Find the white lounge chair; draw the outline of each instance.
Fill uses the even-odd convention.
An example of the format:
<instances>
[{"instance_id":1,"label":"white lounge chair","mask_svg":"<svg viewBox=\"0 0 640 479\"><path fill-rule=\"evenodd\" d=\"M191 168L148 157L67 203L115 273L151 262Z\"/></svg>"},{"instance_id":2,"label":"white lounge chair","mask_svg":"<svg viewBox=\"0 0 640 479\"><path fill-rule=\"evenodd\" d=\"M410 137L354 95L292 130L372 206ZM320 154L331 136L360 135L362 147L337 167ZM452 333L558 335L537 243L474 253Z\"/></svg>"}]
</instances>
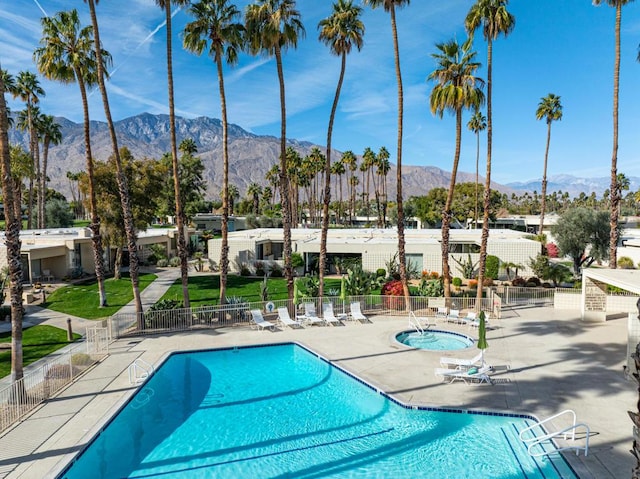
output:
<instances>
[{"instance_id":1,"label":"white lounge chair","mask_svg":"<svg viewBox=\"0 0 640 479\"><path fill-rule=\"evenodd\" d=\"M301 322L297 320L294 320L290 317L288 309L285 307L277 307L278 315L278 320L282 326L286 326L293 329L298 328L302 328L303 326Z\"/></svg>"},{"instance_id":2,"label":"white lounge chair","mask_svg":"<svg viewBox=\"0 0 640 479\"><path fill-rule=\"evenodd\" d=\"M447 321L449 322L453 322L458 323L462 320L461 319L459 315L459 310L451 309L448 314L447 317Z\"/></svg>"},{"instance_id":3,"label":"white lounge chair","mask_svg":"<svg viewBox=\"0 0 640 479\"><path fill-rule=\"evenodd\" d=\"M361 307L359 302L353 302L351 303L350 304L350 315L353 320L356 320L360 322L369 322L369 320L361 311Z\"/></svg>"},{"instance_id":4,"label":"white lounge chair","mask_svg":"<svg viewBox=\"0 0 640 479\"><path fill-rule=\"evenodd\" d=\"M451 383L457 380L463 381L466 384L487 382L485 383L494 384L489 374L494 370L491 366L486 365L480 368L460 369L436 368L435 371L436 375L441 377L443 381Z\"/></svg>"},{"instance_id":5,"label":"white lounge chair","mask_svg":"<svg viewBox=\"0 0 640 479\"><path fill-rule=\"evenodd\" d=\"M318 317L315 304L310 302L308 303L304 303L304 308L305 312L304 317L304 322L311 325L316 324L326 324L322 319Z\"/></svg>"},{"instance_id":6,"label":"white lounge chair","mask_svg":"<svg viewBox=\"0 0 640 479\"><path fill-rule=\"evenodd\" d=\"M257 310L251 310L252 322L253 320L252 328L262 330L267 329L274 330L276 325L275 324L265 320L263 316L261 311L256 309Z\"/></svg>"},{"instance_id":7,"label":"white lounge chair","mask_svg":"<svg viewBox=\"0 0 640 479\"><path fill-rule=\"evenodd\" d=\"M480 367L484 365L484 358L482 351L472 358L460 358L448 357L444 356L440 358L440 364L444 367L456 369L468 369L472 367Z\"/></svg>"},{"instance_id":8,"label":"white lounge chair","mask_svg":"<svg viewBox=\"0 0 640 479\"><path fill-rule=\"evenodd\" d=\"M477 318L472 321L470 321L467 323L469 326L470 327L479 327L480 322L479 318L475 317ZM489 319L489 315L485 313L485 326L488 327L489 327L490 323Z\"/></svg>"},{"instance_id":9,"label":"white lounge chair","mask_svg":"<svg viewBox=\"0 0 640 479\"><path fill-rule=\"evenodd\" d=\"M467 324L469 324L469 323L477 320L477 313L474 311L468 311L465 317L460 318L460 322Z\"/></svg>"},{"instance_id":10,"label":"white lounge chair","mask_svg":"<svg viewBox=\"0 0 640 479\"><path fill-rule=\"evenodd\" d=\"M437 311L435 315L435 321L441 320L445 321L447 320L448 312L446 307L438 307Z\"/></svg>"},{"instance_id":11,"label":"white lounge chair","mask_svg":"<svg viewBox=\"0 0 640 479\"><path fill-rule=\"evenodd\" d=\"M332 303L328 302L329 303L323 303L322 307L323 313L322 319L326 324L331 325L336 325L336 324L340 325L342 324L338 317L336 317L334 312Z\"/></svg>"}]
</instances>

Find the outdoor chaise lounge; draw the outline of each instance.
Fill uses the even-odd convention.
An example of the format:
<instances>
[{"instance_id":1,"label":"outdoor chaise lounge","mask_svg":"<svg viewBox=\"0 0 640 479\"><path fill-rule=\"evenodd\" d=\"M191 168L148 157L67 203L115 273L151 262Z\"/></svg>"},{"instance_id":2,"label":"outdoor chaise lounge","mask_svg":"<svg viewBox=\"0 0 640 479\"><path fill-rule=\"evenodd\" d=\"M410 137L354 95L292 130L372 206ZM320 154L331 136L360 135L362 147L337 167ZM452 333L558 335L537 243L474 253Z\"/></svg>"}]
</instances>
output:
<instances>
[{"instance_id":1,"label":"outdoor chaise lounge","mask_svg":"<svg viewBox=\"0 0 640 479\"><path fill-rule=\"evenodd\" d=\"M468 324L474 321L477 321L477 313L474 311L468 311L465 317L460 318L460 322L465 323L463 324Z\"/></svg>"},{"instance_id":2,"label":"outdoor chaise lounge","mask_svg":"<svg viewBox=\"0 0 640 479\"><path fill-rule=\"evenodd\" d=\"M461 380L466 384L487 382L485 383L494 384L489 374L494 370L491 366L486 365L480 368L460 369L436 368L434 373L438 376L441 376L443 381L451 383L457 380Z\"/></svg>"},{"instance_id":3,"label":"outdoor chaise lounge","mask_svg":"<svg viewBox=\"0 0 640 479\"><path fill-rule=\"evenodd\" d=\"M453 322L457 323L461 322L461 319L459 314L459 310L453 309L451 309L448 314L446 318L448 322Z\"/></svg>"},{"instance_id":4,"label":"outdoor chaise lounge","mask_svg":"<svg viewBox=\"0 0 640 479\"><path fill-rule=\"evenodd\" d=\"M338 317L336 316L333 309L333 305L330 301L326 303L323 303L322 307L323 313L322 319L326 324L333 325L340 325L342 324Z\"/></svg>"},{"instance_id":5,"label":"outdoor chaise lounge","mask_svg":"<svg viewBox=\"0 0 640 479\"><path fill-rule=\"evenodd\" d=\"M316 324L327 324L319 317L318 317L316 308L315 304L311 302L306 302L308 303L304 303L304 312L305 310L304 318L304 322L311 325Z\"/></svg>"},{"instance_id":6,"label":"outdoor chaise lounge","mask_svg":"<svg viewBox=\"0 0 640 479\"><path fill-rule=\"evenodd\" d=\"M437 311L435 315L435 321L441 320L445 321L447 320L448 312L446 307L438 307Z\"/></svg>"},{"instance_id":7,"label":"outdoor chaise lounge","mask_svg":"<svg viewBox=\"0 0 640 479\"><path fill-rule=\"evenodd\" d=\"M353 320L356 320L360 322L369 322L368 318L361 312L361 307L359 302L353 302L351 303L350 304L350 315Z\"/></svg>"},{"instance_id":8,"label":"outdoor chaise lounge","mask_svg":"<svg viewBox=\"0 0 640 479\"><path fill-rule=\"evenodd\" d=\"M285 307L277 307L278 315L278 320L282 326L286 326L293 329L296 328L302 328L303 326L300 321L291 319L288 309Z\"/></svg>"},{"instance_id":9,"label":"outdoor chaise lounge","mask_svg":"<svg viewBox=\"0 0 640 479\"><path fill-rule=\"evenodd\" d=\"M482 366L484 362L483 355L483 351L482 351L472 358L460 358L448 357L444 356L440 358L440 364L445 367L457 369L469 369L472 367L477 367Z\"/></svg>"},{"instance_id":10,"label":"outdoor chaise lounge","mask_svg":"<svg viewBox=\"0 0 640 479\"><path fill-rule=\"evenodd\" d=\"M252 324L252 328L261 330L268 329L272 330L275 329L275 324L265 320L260 310L254 309L256 310L251 310L251 314L253 323Z\"/></svg>"},{"instance_id":11,"label":"outdoor chaise lounge","mask_svg":"<svg viewBox=\"0 0 640 479\"><path fill-rule=\"evenodd\" d=\"M479 318L478 319L477 317L473 320L466 323L470 326L468 327L479 327L480 322ZM489 327L489 316L487 313L485 316L485 326L488 327Z\"/></svg>"}]
</instances>

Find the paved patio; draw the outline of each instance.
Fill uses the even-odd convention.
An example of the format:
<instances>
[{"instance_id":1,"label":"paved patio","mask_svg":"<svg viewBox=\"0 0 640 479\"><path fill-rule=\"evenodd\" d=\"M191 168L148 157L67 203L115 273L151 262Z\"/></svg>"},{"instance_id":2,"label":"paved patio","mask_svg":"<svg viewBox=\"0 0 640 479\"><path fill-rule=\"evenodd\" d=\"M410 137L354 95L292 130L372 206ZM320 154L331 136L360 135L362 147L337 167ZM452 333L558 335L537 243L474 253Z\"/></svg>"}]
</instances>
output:
<instances>
[{"instance_id":1,"label":"paved patio","mask_svg":"<svg viewBox=\"0 0 640 479\"><path fill-rule=\"evenodd\" d=\"M527 413L543 418L567 408L576 410L579 421L588 423L592 431L590 455L586 457L569 454L568 459L583 479L617 479L629 477L634 463L630 454L632 426L626 411L634 409L637 398L634 382L623 379L622 367L626 362L627 318L617 319L602 323L584 323L579 320L579 312L558 311L548 308L505 310L502 318L488 333L489 347L485 357L496 369L494 385L443 384L434 374L441 353L407 349L393 341L394 334L407 328L407 318L373 318L372 324L348 324L343 327L314 327L301 330L255 331L246 327L226 328L213 331L183 333L117 341L112 346L112 355L0 438L0 478L27 479L53 477L125 401L135 390L128 384L127 367L137 356L157 365L171 351L290 341L297 341L373 384L405 403L479 410L494 410ZM467 327L451 325L439 327L467 333ZM476 349L455 355L472 357Z\"/></svg>"}]
</instances>

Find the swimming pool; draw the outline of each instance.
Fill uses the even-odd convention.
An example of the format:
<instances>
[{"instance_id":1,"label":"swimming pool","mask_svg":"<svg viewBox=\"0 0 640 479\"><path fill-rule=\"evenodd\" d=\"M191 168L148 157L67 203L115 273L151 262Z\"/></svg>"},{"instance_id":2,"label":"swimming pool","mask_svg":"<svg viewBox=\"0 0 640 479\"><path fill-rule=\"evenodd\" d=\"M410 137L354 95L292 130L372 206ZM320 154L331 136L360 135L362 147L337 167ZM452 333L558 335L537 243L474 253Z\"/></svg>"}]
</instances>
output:
<instances>
[{"instance_id":1,"label":"swimming pool","mask_svg":"<svg viewBox=\"0 0 640 479\"><path fill-rule=\"evenodd\" d=\"M446 350L456 350L465 349L473 345L474 341L468 336L458 333L448 331L434 330L424 330L423 332L413 331L404 331L396 335L396 340L402 344L416 349L435 350L439 351Z\"/></svg>"},{"instance_id":2,"label":"swimming pool","mask_svg":"<svg viewBox=\"0 0 640 479\"><path fill-rule=\"evenodd\" d=\"M560 456L552 460L533 460L517 438L517 431L531 422L527 418L435 410L419 410L405 407L295 344L279 345L172 354L60 478L68 479L157 478L169 479L294 477L299 478L361 478L382 477L405 478L481 478L503 479L576 478Z\"/></svg>"}]
</instances>

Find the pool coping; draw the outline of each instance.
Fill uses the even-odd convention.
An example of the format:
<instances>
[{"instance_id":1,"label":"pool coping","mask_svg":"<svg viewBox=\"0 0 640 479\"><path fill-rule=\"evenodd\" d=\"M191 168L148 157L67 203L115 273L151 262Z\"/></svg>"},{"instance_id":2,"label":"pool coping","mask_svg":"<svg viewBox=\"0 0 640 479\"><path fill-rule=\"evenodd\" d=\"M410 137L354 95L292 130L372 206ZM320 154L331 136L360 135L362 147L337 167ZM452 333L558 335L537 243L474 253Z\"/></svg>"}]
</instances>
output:
<instances>
[{"instance_id":1,"label":"pool coping","mask_svg":"<svg viewBox=\"0 0 640 479\"><path fill-rule=\"evenodd\" d=\"M411 350L424 351L431 353L446 353L456 351L465 351L474 346L477 342L471 337L465 334L449 330L435 329L425 329L424 332L431 332L444 333L464 338L466 340L472 342L467 347L455 349L444 349L438 350L413 347L398 341L397 337L401 334L408 333L413 333L418 332L414 329L404 329L396 333L390 335L390 342L394 345L398 345L403 348L406 348Z\"/></svg>"}]
</instances>

